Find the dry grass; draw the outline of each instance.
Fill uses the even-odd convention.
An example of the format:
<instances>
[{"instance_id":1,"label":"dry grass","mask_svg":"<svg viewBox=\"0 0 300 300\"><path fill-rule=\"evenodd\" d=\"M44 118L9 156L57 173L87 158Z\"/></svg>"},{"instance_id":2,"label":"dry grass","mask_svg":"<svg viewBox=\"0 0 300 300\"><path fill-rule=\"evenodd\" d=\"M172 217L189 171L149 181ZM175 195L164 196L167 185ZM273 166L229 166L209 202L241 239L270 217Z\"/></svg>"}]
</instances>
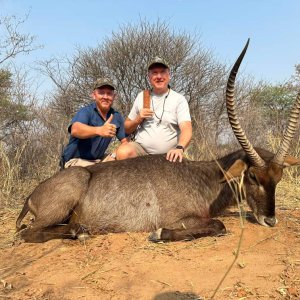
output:
<instances>
[{"instance_id":1,"label":"dry grass","mask_svg":"<svg viewBox=\"0 0 300 300\"><path fill-rule=\"evenodd\" d=\"M285 209L289 208L290 209L297 209L299 206L300 196L300 175L299 168L295 167L288 167L290 168L285 168L283 177L277 186L276 192L276 196L277 202L276 204L278 208ZM275 153L278 149L281 142L281 138L277 138L270 135L268 138L268 143L272 151ZM289 154L298 158L300 158L300 140L298 139L294 145L292 150Z\"/></svg>"},{"instance_id":2,"label":"dry grass","mask_svg":"<svg viewBox=\"0 0 300 300\"><path fill-rule=\"evenodd\" d=\"M5 150L4 145L0 142L0 165L1 163L0 170L1 168L0 177L0 185L1 189L0 196L0 207L7 207L13 205L14 202L20 198L24 184L20 172L20 162L23 152L25 148L25 144L22 148L17 149L13 157L8 157ZM27 190L28 186L24 189Z\"/></svg>"},{"instance_id":3,"label":"dry grass","mask_svg":"<svg viewBox=\"0 0 300 300\"><path fill-rule=\"evenodd\" d=\"M46 160L51 163L47 163L41 168L37 167L37 169L32 171L32 174L27 175L26 178L23 174L22 166L22 162L24 166L24 152L26 149L27 144L25 142L23 145L16 149L14 154L8 155L4 144L0 142L0 209L7 208L15 208L22 204L25 198L29 195L39 182L51 176L57 169L57 163L52 161L53 159Z\"/></svg>"}]
</instances>

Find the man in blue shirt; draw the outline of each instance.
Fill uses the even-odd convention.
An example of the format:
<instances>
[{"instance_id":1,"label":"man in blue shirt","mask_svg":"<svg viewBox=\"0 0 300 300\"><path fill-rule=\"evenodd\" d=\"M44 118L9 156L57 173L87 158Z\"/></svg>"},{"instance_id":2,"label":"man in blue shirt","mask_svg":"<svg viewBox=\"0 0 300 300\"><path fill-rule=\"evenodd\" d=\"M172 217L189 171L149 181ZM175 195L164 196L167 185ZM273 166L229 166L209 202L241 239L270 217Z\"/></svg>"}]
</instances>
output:
<instances>
[{"instance_id":1,"label":"man in blue shirt","mask_svg":"<svg viewBox=\"0 0 300 300\"><path fill-rule=\"evenodd\" d=\"M71 166L83 166L83 167L97 163L115 159L115 154L108 156L105 153L112 139L116 136L122 144L127 143L124 127L124 120L120 113L111 108L116 95L114 86L110 80L106 78L96 80L92 94L92 98L96 101L79 110L73 118L69 127L68 130L71 135L68 145L65 148L62 155L62 167L67 168Z\"/></svg>"}]
</instances>

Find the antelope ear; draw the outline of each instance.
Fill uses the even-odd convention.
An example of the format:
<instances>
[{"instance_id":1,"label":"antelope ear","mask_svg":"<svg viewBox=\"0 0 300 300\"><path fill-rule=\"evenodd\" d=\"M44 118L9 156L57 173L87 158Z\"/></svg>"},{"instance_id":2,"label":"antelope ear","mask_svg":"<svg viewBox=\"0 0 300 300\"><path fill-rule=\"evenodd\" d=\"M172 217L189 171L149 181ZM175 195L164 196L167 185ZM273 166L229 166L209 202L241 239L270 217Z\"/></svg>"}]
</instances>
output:
<instances>
[{"instance_id":1,"label":"antelope ear","mask_svg":"<svg viewBox=\"0 0 300 300\"><path fill-rule=\"evenodd\" d=\"M283 166L286 167L294 166L296 165L300 165L300 159L296 158L292 156L287 156L284 161Z\"/></svg>"},{"instance_id":2,"label":"antelope ear","mask_svg":"<svg viewBox=\"0 0 300 300\"><path fill-rule=\"evenodd\" d=\"M243 176L242 175L246 170L248 166L247 165L245 162L239 159L237 160L236 160L224 174L223 179L222 177L221 182L229 181L235 178L239 177Z\"/></svg>"}]
</instances>

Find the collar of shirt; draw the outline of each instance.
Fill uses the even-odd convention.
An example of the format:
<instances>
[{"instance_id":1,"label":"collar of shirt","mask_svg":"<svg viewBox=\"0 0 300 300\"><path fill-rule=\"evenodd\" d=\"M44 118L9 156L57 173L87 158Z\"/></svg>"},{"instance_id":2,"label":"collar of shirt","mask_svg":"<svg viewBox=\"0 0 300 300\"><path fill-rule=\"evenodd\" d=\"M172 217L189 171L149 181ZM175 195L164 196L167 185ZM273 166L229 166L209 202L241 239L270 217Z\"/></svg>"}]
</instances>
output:
<instances>
[{"instance_id":1,"label":"collar of shirt","mask_svg":"<svg viewBox=\"0 0 300 300\"><path fill-rule=\"evenodd\" d=\"M93 102L92 105L93 110L97 112L96 113L104 120L102 121L105 121L102 117L98 110L98 109L95 102ZM109 118L111 114L115 114L115 110L111 107L109 111L108 110L107 119Z\"/></svg>"}]
</instances>

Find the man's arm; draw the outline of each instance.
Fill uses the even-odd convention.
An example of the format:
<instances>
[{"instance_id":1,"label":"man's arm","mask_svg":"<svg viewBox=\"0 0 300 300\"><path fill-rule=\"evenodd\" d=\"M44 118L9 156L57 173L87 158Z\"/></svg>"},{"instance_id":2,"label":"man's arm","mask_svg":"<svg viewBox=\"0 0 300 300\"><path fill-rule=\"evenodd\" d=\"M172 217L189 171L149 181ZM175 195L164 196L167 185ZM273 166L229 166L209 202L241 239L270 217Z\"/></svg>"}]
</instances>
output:
<instances>
[{"instance_id":1,"label":"man's arm","mask_svg":"<svg viewBox=\"0 0 300 300\"><path fill-rule=\"evenodd\" d=\"M180 134L178 144L179 145L183 146L186 149L190 142L192 137L192 126L191 121L185 121L179 124L180 131Z\"/></svg>"},{"instance_id":2,"label":"man's arm","mask_svg":"<svg viewBox=\"0 0 300 300\"><path fill-rule=\"evenodd\" d=\"M106 122L105 122L103 126L89 126L89 125L78 122L73 123L71 129L71 135L77 138L81 139L85 139L90 138L96 136L108 137L113 138L116 134L116 127L115 125L110 123L112 120L113 116L112 114Z\"/></svg>"},{"instance_id":3,"label":"man's arm","mask_svg":"<svg viewBox=\"0 0 300 300\"><path fill-rule=\"evenodd\" d=\"M125 121L124 125L126 134L130 134L133 133L142 122L143 121L139 116L139 115L135 118L137 119L132 120L128 118Z\"/></svg>"},{"instance_id":4,"label":"man's arm","mask_svg":"<svg viewBox=\"0 0 300 300\"><path fill-rule=\"evenodd\" d=\"M192 125L190 121L184 121L179 124L180 131L180 135L178 141L178 146L182 146L185 150L186 149L190 142L192 137ZM183 154L184 151L181 149L172 149L168 151L166 159L172 162L178 161L177 160L177 159L181 162L182 162Z\"/></svg>"}]
</instances>

